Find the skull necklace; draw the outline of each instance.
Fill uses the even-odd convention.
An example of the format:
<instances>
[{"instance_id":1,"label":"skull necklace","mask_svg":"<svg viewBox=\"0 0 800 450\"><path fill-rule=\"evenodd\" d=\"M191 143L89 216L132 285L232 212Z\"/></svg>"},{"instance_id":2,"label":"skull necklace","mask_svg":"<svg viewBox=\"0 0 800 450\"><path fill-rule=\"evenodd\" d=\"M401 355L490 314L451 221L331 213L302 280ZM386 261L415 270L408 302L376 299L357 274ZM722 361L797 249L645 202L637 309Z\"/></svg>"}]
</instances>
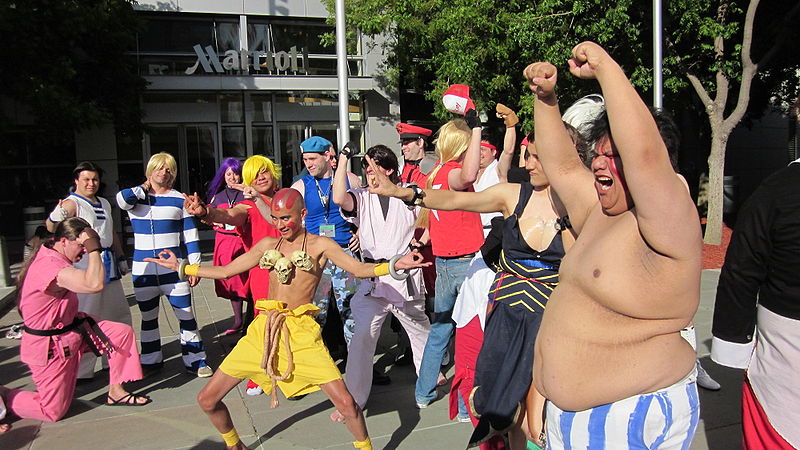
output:
<instances>
[{"instance_id":1,"label":"skull necklace","mask_svg":"<svg viewBox=\"0 0 800 450\"><path fill-rule=\"evenodd\" d=\"M283 236L279 239L274 249L267 250L262 256L259 262L260 269L274 270L276 272L279 282L286 285L292 277L295 266L305 271L313 270L314 264L309 255L305 250L306 246L307 231L304 230L304 236L301 250L294 251L287 259L279 250L283 240Z\"/></svg>"}]
</instances>

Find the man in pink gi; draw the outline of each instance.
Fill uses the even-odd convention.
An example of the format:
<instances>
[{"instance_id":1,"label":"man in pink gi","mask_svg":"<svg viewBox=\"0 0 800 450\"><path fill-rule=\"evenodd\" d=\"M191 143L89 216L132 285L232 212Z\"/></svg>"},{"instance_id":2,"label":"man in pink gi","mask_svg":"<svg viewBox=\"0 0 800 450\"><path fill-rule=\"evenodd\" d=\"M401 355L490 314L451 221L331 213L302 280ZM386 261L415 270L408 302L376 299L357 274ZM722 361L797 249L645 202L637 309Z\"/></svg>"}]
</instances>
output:
<instances>
[{"instance_id":1,"label":"man in pink gi","mask_svg":"<svg viewBox=\"0 0 800 450\"><path fill-rule=\"evenodd\" d=\"M20 273L18 283L20 287L19 307L24 323L24 331L20 348L21 360L27 364L37 388L34 392L0 387L0 393L9 411L20 417L52 422L59 420L66 414L73 397L81 353L90 351L108 355L110 384L107 399L108 405L140 406L151 402L148 397L127 392L120 383L142 379L142 373L133 330L129 325L107 321L95 322L92 317L78 311L77 293L95 293L103 289L105 273L100 253L102 249L98 235L84 219L70 218L58 223L53 240L45 243L37 250ZM72 265L85 255L89 259L86 270L77 269Z\"/></svg>"},{"instance_id":2,"label":"man in pink gi","mask_svg":"<svg viewBox=\"0 0 800 450\"><path fill-rule=\"evenodd\" d=\"M415 366L418 371L431 323L425 313L425 294L421 270L413 270L407 278L401 281L388 276L362 279L351 302L351 309L355 325L346 366L346 384L355 401L361 408L365 407L371 388L373 375L372 364L376 346L383 323L389 313L398 319L409 336ZM347 189L346 172L340 169L334 176L333 195L334 203L338 204L343 217L358 226L358 234L365 263L387 263L394 255L406 253L413 236L419 208L410 209L399 199L372 194L365 188ZM376 145L367 150L367 156L376 162L378 168L395 183L399 183L397 156L387 147L382 145ZM346 167L351 150L346 147L340 152L339 167ZM365 167L365 173L368 181L374 177L373 167ZM331 416L336 420L338 412Z\"/></svg>"}]
</instances>

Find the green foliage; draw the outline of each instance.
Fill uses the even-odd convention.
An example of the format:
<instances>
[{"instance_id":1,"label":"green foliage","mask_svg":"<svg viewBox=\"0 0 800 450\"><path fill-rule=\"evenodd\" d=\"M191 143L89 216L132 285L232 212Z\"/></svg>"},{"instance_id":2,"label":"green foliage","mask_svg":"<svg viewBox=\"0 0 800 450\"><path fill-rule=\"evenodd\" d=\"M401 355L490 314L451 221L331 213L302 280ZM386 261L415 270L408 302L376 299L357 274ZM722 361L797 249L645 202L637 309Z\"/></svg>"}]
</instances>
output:
<instances>
[{"instance_id":1,"label":"green foliage","mask_svg":"<svg viewBox=\"0 0 800 450\"><path fill-rule=\"evenodd\" d=\"M50 131L81 129L110 121L119 127L129 129L137 127L140 121L139 97L146 83L137 73L134 60L124 53L135 48L138 23L129 0L19 0L0 3L0 35L4 36L5 60L0 69L0 82L4 87L4 95L24 106L32 116L37 128ZM5 127L10 121L2 119Z\"/></svg>"},{"instance_id":2,"label":"green foliage","mask_svg":"<svg viewBox=\"0 0 800 450\"><path fill-rule=\"evenodd\" d=\"M395 88L409 88L424 92L436 107L435 115L443 119L449 117L438 99L449 83L470 84L478 108L489 109L498 101L518 109L526 127L530 126L529 91L520 73L530 63L544 60L552 62L559 68L559 93L564 103L598 90L596 84L575 79L568 74L566 62L574 45L585 40L597 41L622 65L632 82L648 100L652 83L652 2L582 0L347 0L346 7L348 30L352 33L359 29L368 36L387 33L394 38L387 43L388 67L400 69L385 78ZM741 26L747 4L743 1L697 0L672 0L664 3L665 38L663 79L666 93L679 98L688 90L687 72L697 75L707 90L713 95L716 71L721 70L734 85L741 77ZM796 0L771 0L762 2L759 12L764 23L777 22ZM778 67L770 70L772 86L798 86L782 78L794 73L781 68L798 65L797 50L793 49L794 59L783 59ZM717 36L725 38L725 47L719 56L715 52L714 43ZM770 36L769 27L765 26L757 32L768 42ZM324 0L333 16L334 0Z\"/></svg>"}]
</instances>

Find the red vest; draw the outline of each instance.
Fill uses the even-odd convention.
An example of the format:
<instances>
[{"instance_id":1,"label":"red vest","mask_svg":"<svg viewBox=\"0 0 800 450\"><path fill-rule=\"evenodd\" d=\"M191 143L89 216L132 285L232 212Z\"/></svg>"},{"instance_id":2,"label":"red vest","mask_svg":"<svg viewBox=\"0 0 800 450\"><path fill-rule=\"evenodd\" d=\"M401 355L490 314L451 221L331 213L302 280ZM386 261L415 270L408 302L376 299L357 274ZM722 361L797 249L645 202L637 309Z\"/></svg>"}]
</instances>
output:
<instances>
[{"instance_id":1,"label":"red vest","mask_svg":"<svg viewBox=\"0 0 800 450\"><path fill-rule=\"evenodd\" d=\"M483 243L484 239L480 214L472 212L460 211L445 211L431 210L429 224L432 250L434 255L440 257L451 257L464 255L477 252ZM462 164L452 161L445 164L436 174L431 189L451 190L448 181L448 175L454 168L460 168ZM474 192L472 185L465 191Z\"/></svg>"},{"instance_id":2,"label":"red vest","mask_svg":"<svg viewBox=\"0 0 800 450\"><path fill-rule=\"evenodd\" d=\"M245 248L248 252L252 247L262 239L266 237L279 237L280 233L270 222L264 219L252 200L246 200L239 203L249 207L247 211L248 215L248 221L240 231ZM262 268L257 265L249 270L248 286L253 300L269 299L269 279L270 271Z\"/></svg>"}]
</instances>

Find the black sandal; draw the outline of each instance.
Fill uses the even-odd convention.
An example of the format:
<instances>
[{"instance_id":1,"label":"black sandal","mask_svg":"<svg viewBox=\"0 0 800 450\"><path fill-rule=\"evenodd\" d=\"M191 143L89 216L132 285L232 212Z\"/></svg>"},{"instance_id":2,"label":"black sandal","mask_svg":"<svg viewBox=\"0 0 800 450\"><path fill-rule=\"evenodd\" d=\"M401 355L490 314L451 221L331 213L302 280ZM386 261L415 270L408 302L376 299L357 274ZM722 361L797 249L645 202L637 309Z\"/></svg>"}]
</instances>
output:
<instances>
[{"instance_id":1,"label":"black sandal","mask_svg":"<svg viewBox=\"0 0 800 450\"><path fill-rule=\"evenodd\" d=\"M133 393L129 393L121 398L115 400L109 394L106 399L111 401L111 403L106 402L106 405L111 406L143 406L148 404L152 402L152 399L145 395L137 394ZM148 401L139 404L139 400L143 398Z\"/></svg>"}]
</instances>

